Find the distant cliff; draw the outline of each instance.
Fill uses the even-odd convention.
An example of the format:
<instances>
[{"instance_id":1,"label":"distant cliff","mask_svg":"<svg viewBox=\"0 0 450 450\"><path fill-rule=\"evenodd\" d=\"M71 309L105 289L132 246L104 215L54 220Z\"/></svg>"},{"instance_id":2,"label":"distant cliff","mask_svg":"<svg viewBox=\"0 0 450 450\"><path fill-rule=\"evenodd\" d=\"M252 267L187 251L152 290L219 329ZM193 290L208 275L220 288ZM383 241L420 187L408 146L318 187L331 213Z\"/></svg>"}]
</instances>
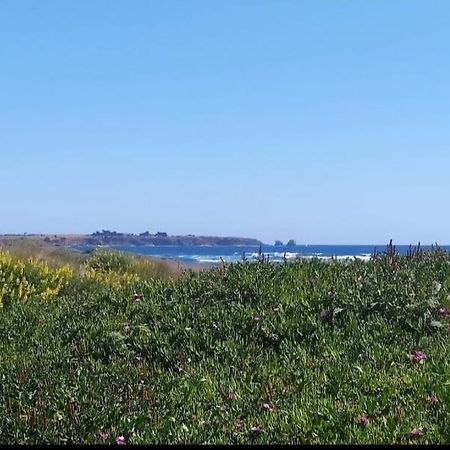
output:
<instances>
[{"instance_id":1,"label":"distant cliff","mask_svg":"<svg viewBox=\"0 0 450 450\"><path fill-rule=\"evenodd\" d=\"M163 232L152 234L148 232L137 234L122 233L106 231L101 232L96 232L90 235L49 235L45 236L44 240L49 243L56 245L131 245L139 246L150 245L195 246L205 245L218 246L228 245L245 246L260 246L262 242L254 238L206 236L184 235L171 236Z\"/></svg>"}]
</instances>

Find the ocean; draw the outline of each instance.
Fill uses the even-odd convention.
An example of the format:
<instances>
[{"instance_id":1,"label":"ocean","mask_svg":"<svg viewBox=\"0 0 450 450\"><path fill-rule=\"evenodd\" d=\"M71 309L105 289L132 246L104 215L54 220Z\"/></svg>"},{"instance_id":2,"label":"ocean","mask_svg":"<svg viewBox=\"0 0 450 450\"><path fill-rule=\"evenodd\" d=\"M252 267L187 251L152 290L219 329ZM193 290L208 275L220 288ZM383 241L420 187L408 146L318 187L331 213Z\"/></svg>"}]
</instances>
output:
<instances>
[{"instance_id":1,"label":"ocean","mask_svg":"<svg viewBox=\"0 0 450 450\"><path fill-rule=\"evenodd\" d=\"M244 257L249 261L255 261L261 252L273 262L280 262L297 258L310 258L329 259L333 257L340 259L355 258L368 260L375 251L383 253L386 249L386 245L298 245L289 247L269 245L255 246L141 246L115 245L110 247L117 250L158 258L170 259L190 264L217 264L221 262L235 262L242 261ZM410 247L406 245L398 245L396 250L402 254L406 254ZM93 247L85 246L76 246L80 250L87 250ZM440 246L448 251L450 251L450 246ZM422 249L430 249L432 246L421 246Z\"/></svg>"}]
</instances>

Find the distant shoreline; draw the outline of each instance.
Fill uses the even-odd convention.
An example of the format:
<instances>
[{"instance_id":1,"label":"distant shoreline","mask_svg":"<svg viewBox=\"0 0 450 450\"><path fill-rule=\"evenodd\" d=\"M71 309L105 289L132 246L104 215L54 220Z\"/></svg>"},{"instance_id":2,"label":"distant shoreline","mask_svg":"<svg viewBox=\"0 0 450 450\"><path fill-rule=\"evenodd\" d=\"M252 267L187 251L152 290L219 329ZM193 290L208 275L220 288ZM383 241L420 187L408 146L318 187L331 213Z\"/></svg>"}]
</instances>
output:
<instances>
[{"instance_id":1,"label":"distant shoreline","mask_svg":"<svg viewBox=\"0 0 450 450\"><path fill-rule=\"evenodd\" d=\"M169 235L163 232L159 232L154 234L146 233L136 234L111 232L97 232L89 235L83 234L33 234L13 235L9 234L0 236L1 237L19 239L27 238L32 239L41 240L46 243L58 246L90 245L95 246L125 245L130 246L204 246L256 246L264 245L264 243L254 238L222 236L200 236L190 235Z\"/></svg>"}]
</instances>

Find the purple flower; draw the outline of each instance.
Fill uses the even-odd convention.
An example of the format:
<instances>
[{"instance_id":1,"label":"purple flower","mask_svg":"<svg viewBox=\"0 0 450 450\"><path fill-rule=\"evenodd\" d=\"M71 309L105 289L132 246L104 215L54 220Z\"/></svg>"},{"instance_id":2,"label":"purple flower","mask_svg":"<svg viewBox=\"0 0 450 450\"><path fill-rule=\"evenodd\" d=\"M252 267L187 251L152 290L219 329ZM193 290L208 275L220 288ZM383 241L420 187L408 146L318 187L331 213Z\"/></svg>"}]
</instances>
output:
<instances>
[{"instance_id":1,"label":"purple flower","mask_svg":"<svg viewBox=\"0 0 450 450\"><path fill-rule=\"evenodd\" d=\"M126 445L126 438L122 435L121 435L116 438L116 444L119 445Z\"/></svg>"},{"instance_id":2,"label":"purple flower","mask_svg":"<svg viewBox=\"0 0 450 450\"><path fill-rule=\"evenodd\" d=\"M415 361L421 364L423 364L426 358L426 354L423 351L417 350L415 351L414 351L409 354L409 358L413 361Z\"/></svg>"},{"instance_id":3,"label":"purple flower","mask_svg":"<svg viewBox=\"0 0 450 450\"><path fill-rule=\"evenodd\" d=\"M443 317L447 317L450 316L450 308L446 306L445 307L441 307L439 310L439 314L443 316Z\"/></svg>"},{"instance_id":4,"label":"purple flower","mask_svg":"<svg viewBox=\"0 0 450 450\"><path fill-rule=\"evenodd\" d=\"M99 433L99 436L100 440L104 442L105 441L108 439L109 435L107 432L103 432L103 431Z\"/></svg>"},{"instance_id":5,"label":"purple flower","mask_svg":"<svg viewBox=\"0 0 450 450\"><path fill-rule=\"evenodd\" d=\"M138 293L135 293L134 296L134 298L136 302L140 302L142 299L142 294Z\"/></svg>"},{"instance_id":6,"label":"purple flower","mask_svg":"<svg viewBox=\"0 0 450 450\"><path fill-rule=\"evenodd\" d=\"M369 419L367 415L361 415L358 419L358 423L363 425L367 425L369 423Z\"/></svg>"},{"instance_id":7,"label":"purple flower","mask_svg":"<svg viewBox=\"0 0 450 450\"><path fill-rule=\"evenodd\" d=\"M251 432L257 434L261 433L262 431L261 427L259 425L255 425L251 427Z\"/></svg>"},{"instance_id":8,"label":"purple flower","mask_svg":"<svg viewBox=\"0 0 450 450\"><path fill-rule=\"evenodd\" d=\"M418 437L423 435L422 429L417 427L415 427L411 430L410 435L413 437Z\"/></svg>"},{"instance_id":9,"label":"purple flower","mask_svg":"<svg viewBox=\"0 0 450 450\"><path fill-rule=\"evenodd\" d=\"M274 408L273 407L272 405L268 403L264 403L263 405L263 409L269 412L272 412Z\"/></svg>"}]
</instances>

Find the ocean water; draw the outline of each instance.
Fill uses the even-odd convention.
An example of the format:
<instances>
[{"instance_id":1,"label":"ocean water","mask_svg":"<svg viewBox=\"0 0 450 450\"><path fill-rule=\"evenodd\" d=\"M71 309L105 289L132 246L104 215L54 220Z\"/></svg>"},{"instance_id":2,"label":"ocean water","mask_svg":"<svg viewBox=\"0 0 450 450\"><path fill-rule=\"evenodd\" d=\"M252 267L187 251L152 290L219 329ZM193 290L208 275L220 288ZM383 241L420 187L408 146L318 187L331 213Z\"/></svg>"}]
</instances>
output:
<instances>
[{"instance_id":1,"label":"ocean water","mask_svg":"<svg viewBox=\"0 0 450 450\"><path fill-rule=\"evenodd\" d=\"M333 257L340 259L356 258L368 260L375 251L383 253L386 249L386 245L298 245L290 247L269 245L255 246L138 246L116 245L110 247L114 249L158 258L171 259L186 263L217 264L221 262L233 262L242 261L244 257L250 261L255 261L261 252L273 262L280 262L297 258L310 258L329 259ZM395 246L400 254L406 254L410 247L406 245ZM87 250L93 247L85 246L78 246L78 250ZM440 246L446 250L450 251L450 246ZM431 248L431 246L421 246L423 250Z\"/></svg>"}]
</instances>

